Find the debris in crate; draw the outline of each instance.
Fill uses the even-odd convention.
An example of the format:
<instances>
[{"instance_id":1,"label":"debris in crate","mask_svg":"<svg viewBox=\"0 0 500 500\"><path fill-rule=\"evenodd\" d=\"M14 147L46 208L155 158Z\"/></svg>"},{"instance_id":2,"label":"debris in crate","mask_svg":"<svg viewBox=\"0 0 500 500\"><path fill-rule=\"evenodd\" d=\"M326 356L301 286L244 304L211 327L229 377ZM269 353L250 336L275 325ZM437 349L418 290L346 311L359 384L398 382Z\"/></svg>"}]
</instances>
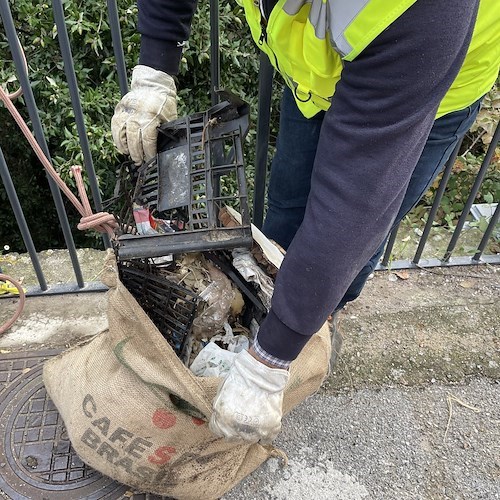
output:
<instances>
[{"instance_id":1,"label":"debris in crate","mask_svg":"<svg viewBox=\"0 0 500 500\"><path fill-rule=\"evenodd\" d=\"M209 274L210 284L198 295L208 306L194 319L193 324L192 331L195 338L200 339L203 337L210 338L222 330L228 318L235 295L232 283L225 274L209 262L206 262L206 268Z\"/></svg>"},{"instance_id":2,"label":"debris in crate","mask_svg":"<svg viewBox=\"0 0 500 500\"><path fill-rule=\"evenodd\" d=\"M257 262L261 266L268 276L274 279L280 267L286 251L280 247L277 243L267 238L257 227L252 224L251 228L253 240L253 244L251 248L251 252ZM242 223L241 215L235 209L230 206L226 206L220 211L219 216L222 224L227 227L231 227Z\"/></svg>"},{"instance_id":3,"label":"debris in crate","mask_svg":"<svg viewBox=\"0 0 500 500\"><path fill-rule=\"evenodd\" d=\"M261 322L266 312L265 308L259 300L255 289L249 289L241 277L237 277L237 270L230 271L230 260L221 251L211 253L183 255L180 260L176 271L182 284L196 291L200 300L197 316L193 322L192 332L188 337L183 358L188 367L209 341L217 341L220 346L226 348L231 346L233 342L228 342L228 330L236 335L243 335L249 339L248 345L253 338L250 328L250 322L256 318ZM242 284L245 295L240 292ZM221 266L222 261L227 264ZM249 295L253 300L249 300Z\"/></svg>"},{"instance_id":4,"label":"debris in crate","mask_svg":"<svg viewBox=\"0 0 500 500\"><path fill-rule=\"evenodd\" d=\"M237 249L233 249L232 254L233 259L232 262L233 265L247 282L254 283L257 285L258 294L262 302L268 311L271 307L271 300L274 289L274 284L272 280L260 267L250 251L246 249L239 248Z\"/></svg>"},{"instance_id":5,"label":"debris in crate","mask_svg":"<svg viewBox=\"0 0 500 500\"><path fill-rule=\"evenodd\" d=\"M160 219L155 217L150 213L149 209L133 203L133 211L134 219L136 224L137 234L141 235L164 234L175 232L175 230L172 226L172 221Z\"/></svg>"},{"instance_id":6,"label":"debris in crate","mask_svg":"<svg viewBox=\"0 0 500 500\"><path fill-rule=\"evenodd\" d=\"M142 235L153 234L157 234L157 231L153 230L151 217L149 209L142 207L134 203L133 208L133 214L136 226L137 234Z\"/></svg>"},{"instance_id":7,"label":"debris in crate","mask_svg":"<svg viewBox=\"0 0 500 500\"><path fill-rule=\"evenodd\" d=\"M120 275L123 282L186 365L190 366L207 344L214 343L224 350L235 352L244 348L248 348L267 312L267 308L259 298L260 287L258 283L247 282L231 263L231 255L227 250L207 253L192 253L177 255L174 262L162 262L163 258L119 262ZM267 286L273 286L270 278ZM190 308L186 314L188 304Z\"/></svg>"},{"instance_id":8,"label":"debris in crate","mask_svg":"<svg viewBox=\"0 0 500 500\"><path fill-rule=\"evenodd\" d=\"M219 347L215 342L209 342L198 354L190 366L190 370L197 376L208 377L223 377L227 375L237 353Z\"/></svg>"},{"instance_id":9,"label":"debris in crate","mask_svg":"<svg viewBox=\"0 0 500 500\"><path fill-rule=\"evenodd\" d=\"M209 376L222 377L226 376L232 364L237 353L246 350L250 347L249 333L247 329L243 329L237 324L234 331L227 321L224 325L225 334L212 337L199 352L190 365L191 371L198 376ZM235 335L233 331L245 332Z\"/></svg>"},{"instance_id":10,"label":"debris in crate","mask_svg":"<svg viewBox=\"0 0 500 500\"><path fill-rule=\"evenodd\" d=\"M197 113L162 125L159 130L157 157L136 168L129 162L121 166L114 198L105 206L115 214L120 226L114 245L118 260L141 259L194 251L205 251L241 247L250 247L252 243L242 148L242 142L248 130L248 106L242 101L226 93L227 100L211 108L206 113ZM241 214L240 222L227 228L220 222L219 213L227 203L236 206ZM175 231L159 234L155 229L155 221L163 221ZM137 230L134 221L134 203L146 228Z\"/></svg>"},{"instance_id":11,"label":"debris in crate","mask_svg":"<svg viewBox=\"0 0 500 500\"><path fill-rule=\"evenodd\" d=\"M226 322L224 325L224 335L219 334L211 338L211 342L217 342L222 345L226 349L231 352L237 353L250 347L249 340L248 336L249 330L245 329L236 323L234 331L230 324ZM234 332L238 333L236 336Z\"/></svg>"},{"instance_id":12,"label":"debris in crate","mask_svg":"<svg viewBox=\"0 0 500 500\"><path fill-rule=\"evenodd\" d=\"M248 339L248 346L255 336L259 326L268 311L260 300L258 295L259 291L257 286L246 281L232 265L230 258L224 251L216 252L204 253L205 261L205 269L209 270L211 282L207 286L198 296L206 301L201 303L201 307L206 307L205 311L198 314L193 323L193 330L188 339L186 346L185 358L189 366L208 342L217 342L220 347L236 351L238 346L242 346L242 335ZM222 297L222 304L220 299L216 297ZM225 312L221 315L221 311Z\"/></svg>"},{"instance_id":13,"label":"debris in crate","mask_svg":"<svg viewBox=\"0 0 500 500\"><path fill-rule=\"evenodd\" d=\"M259 322L265 314L267 314L268 310L262 303L254 286L246 281L237 270L233 266L230 258L222 252L206 252L204 255L218 267L222 271L226 274L239 289L242 293L245 300L246 299L252 303L255 309L255 319Z\"/></svg>"},{"instance_id":14,"label":"debris in crate","mask_svg":"<svg viewBox=\"0 0 500 500\"><path fill-rule=\"evenodd\" d=\"M171 254L165 256L153 258L150 259L152 263L159 266L162 265L169 265L173 262L174 258L175 257Z\"/></svg>"}]
</instances>

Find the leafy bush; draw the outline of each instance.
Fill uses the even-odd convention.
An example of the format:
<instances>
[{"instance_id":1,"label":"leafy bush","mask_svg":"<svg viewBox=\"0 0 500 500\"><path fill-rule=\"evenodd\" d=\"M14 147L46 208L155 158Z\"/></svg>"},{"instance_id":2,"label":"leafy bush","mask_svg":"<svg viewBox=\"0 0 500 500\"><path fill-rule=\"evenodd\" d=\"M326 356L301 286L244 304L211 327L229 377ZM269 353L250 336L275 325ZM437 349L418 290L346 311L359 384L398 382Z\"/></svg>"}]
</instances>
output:
<instances>
[{"instance_id":1,"label":"leafy bush","mask_svg":"<svg viewBox=\"0 0 500 500\"><path fill-rule=\"evenodd\" d=\"M465 142L468 150L471 150L476 143L480 140L485 145L491 144L493 134L498 123L500 110L500 93L499 82L498 82L484 98L476 120L470 130L466 141Z\"/></svg>"},{"instance_id":2,"label":"leafy bush","mask_svg":"<svg viewBox=\"0 0 500 500\"><path fill-rule=\"evenodd\" d=\"M92 155L103 198L109 197L114 186L115 165L121 161L112 143L109 123L115 106L120 97L116 79L110 29L102 0L65 0L64 5L74 62ZM28 60L30 77L47 141L56 168L67 184L74 185L69 173L72 164L84 164L57 39L57 33L50 4L18 0L12 8L17 29ZM238 94L251 104L253 124L256 120L257 93L258 52L243 24L243 9L233 2L224 2L220 10L220 31L222 86ZM202 2L195 17L192 34L182 60L179 77L179 115L202 111L210 106L210 51L209 2ZM8 125L0 141L31 228L44 222L29 215L52 202L43 178L35 184L26 181L26 175L39 177L41 167L26 146L26 142L15 126ZM134 0L118 0L125 56L129 73L138 60L139 36L136 31L137 8ZM8 243L13 249L22 250L21 240L10 210L2 210L0 214L1 244ZM16 86L13 67L6 37L0 32L0 60L7 62L0 69L0 81L10 81L9 90ZM255 127L247 138L247 157L249 188L253 186L253 164L255 144ZM37 248L58 247L64 244L57 229L56 236L44 238L43 233L35 236ZM98 245L99 238L78 235L74 232L79 245ZM2 123L12 122L5 109L0 108L0 119ZM51 229L58 226L57 220L54 213L48 218ZM74 209L69 207L73 228L77 219ZM5 200L7 196L0 185L0 200ZM20 99L17 107L26 115Z\"/></svg>"},{"instance_id":3,"label":"leafy bush","mask_svg":"<svg viewBox=\"0 0 500 500\"><path fill-rule=\"evenodd\" d=\"M469 152L457 158L453 167L452 172L441 201L436 217L435 224L454 228L462 212L480 168L484 155L475 156ZM500 199L500 154L496 154L490 166L478 192L475 198L474 203L492 203ZM440 174L411 215L413 222L418 221L426 216L428 207L432 204L434 197L442 177ZM479 226L482 230L486 228Z\"/></svg>"}]
</instances>

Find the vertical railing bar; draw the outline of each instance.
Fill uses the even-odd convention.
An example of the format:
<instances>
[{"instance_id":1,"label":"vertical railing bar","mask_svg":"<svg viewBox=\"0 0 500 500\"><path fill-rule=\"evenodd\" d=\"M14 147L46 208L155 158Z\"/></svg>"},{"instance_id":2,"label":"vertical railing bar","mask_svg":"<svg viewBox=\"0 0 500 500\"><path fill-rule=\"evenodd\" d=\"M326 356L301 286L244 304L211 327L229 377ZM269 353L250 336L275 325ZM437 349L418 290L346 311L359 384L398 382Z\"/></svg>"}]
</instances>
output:
<instances>
[{"instance_id":1,"label":"vertical railing bar","mask_svg":"<svg viewBox=\"0 0 500 500\"><path fill-rule=\"evenodd\" d=\"M482 254L493 231L495 226L498 222L500 217L500 202L499 202L484 234L478 247L478 250L473 257L472 260L478 262Z\"/></svg>"},{"instance_id":2,"label":"vertical railing bar","mask_svg":"<svg viewBox=\"0 0 500 500\"><path fill-rule=\"evenodd\" d=\"M429 235L448 182L452 172L453 167L462 143L460 140L447 162L444 172L437 191L422 235L416 252L412 262L417 265L420 260Z\"/></svg>"},{"instance_id":3,"label":"vertical railing bar","mask_svg":"<svg viewBox=\"0 0 500 500\"><path fill-rule=\"evenodd\" d=\"M212 161L212 144L209 137L202 146L205 150L205 172L206 200L213 200L214 196L213 182L213 177L209 166L213 164ZM211 229L216 227L217 223L217 216L214 212L212 203L207 201L206 204L207 221L208 225L207 227ZM207 113L206 118L207 122L204 124L204 128L207 127L209 117ZM211 221L215 223L212 227L210 224ZM207 135L210 136L210 132L209 129Z\"/></svg>"},{"instance_id":4,"label":"vertical railing bar","mask_svg":"<svg viewBox=\"0 0 500 500\"><path fill-rule=\"evenodd\" d=\"M216 105L219 101L217 92L220 88L220 61L219 38L219 0L210 0L210 49L211 87L211 98L212 106Z\"/></svg>"},{"instance_id":5,"label":"vertical railing bar","mask_svg":"<svg viewBox=\"0 0 500 500\"><path fill-rule=\"evenodd\" d=\"M35 138L50 162L50 155L43 131L38 111L25 65L20 44L18 39L9 5L7 0L0 0L0 12L12 55L22 88L24 98L32 124ZM70 257L78 286L84 288L84 282L78 259L74 242L67 215L65 211L60 190L53 179L47 176L49 185L63 233L65 241Z\"/></svg>"},{"instance_id":6,"label":"vertical railing bar","mask_svg":"<svg viewBox=\"0 0 500 500\"><path fill-rule=\"evenodd\" d=\"M471 191L451 239L449 245L443 258L443 262L448 262L452 252L455 247L464 225L473 203L492 159L495 149L500 137L500 121L496 128L491 142L489 146Z\"/></svg>"},{"instance_id":7,"label":"vertical railing bar","mask_svg":"<svg viewBox=\"0 0 500 500\"><path fill-rule=\"evenodd\" d=\"M11 177L1 147L0 148L0 178L1 178L11 205L22 237L26 248L30 256L32 264L36 274L40 288L44 291L48 288L32 238L21 206Z\"/></svg>"},{"instance_id":8,"label":"vertical railing bar","mask_svg":"<svg viewBox=\"0 0 500 500\"><path fill-rule=\"evenodd\" d=\"M386 247L383 258L382 257L381 265L385 267L388 263L395 243L400 224L397 224L392 230L387 244Z\"/></svg>"},{"instance_id":9,"label":"vertical railing bar","mask_svg":"<svg viewBox=\"0 0 500 500\"><path fill-rule=\"evenodd\" d=\"M267 55L261 52L259 64L258 110L257 127L256 150L254 185L253 222L258 228L261 228L264 220L264 203L267 174L268 156L270 129L271 103L274 70L269 60Z\"/></svg>"},{"instance_id":10,"label":"vertical railing bar","mask_svg":"<svg viewBox=\"0 0 500 500\"><path fill-rule=\"evenodd\" d=\"M91 190L95 208L97 212L102 212L102 203L98 181L96 175L86 129L83 111L81 103L70 43L66 26L62 0L52 0L55 23L56 23L59 43L60 48L63 59L65 72L68 83L73 110L81 147L84 159L85 168L87 173ZM110 248L110 237L106 234L102 234L103 244L106 248Z\"/></svg>"},{"instance_id":11,"label":"vertical railing bar","mask_svg":"<svg viewBox=\"0 0 500 500\"><path fill-rule=\"evenodd\" d=\"M118 12L116 0L107 0L108 18L110 24L113 47L120 91L123 97L128 91L128 83L125 60L124 56L121 32Z\"/></svg>"}]
</instances>

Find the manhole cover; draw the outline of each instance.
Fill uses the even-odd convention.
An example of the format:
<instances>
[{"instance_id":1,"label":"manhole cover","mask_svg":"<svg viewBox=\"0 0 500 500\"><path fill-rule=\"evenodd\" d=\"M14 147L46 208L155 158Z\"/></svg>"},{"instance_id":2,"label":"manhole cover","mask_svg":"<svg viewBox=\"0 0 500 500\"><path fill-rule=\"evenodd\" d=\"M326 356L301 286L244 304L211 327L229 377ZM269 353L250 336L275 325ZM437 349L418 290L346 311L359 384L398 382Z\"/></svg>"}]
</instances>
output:
<instances>
[{"instance_id":1,"label":"manhole cover","mask_svg":"<svg viewBox=\"0 0 500 500\"><path fill-rule=\"evenodd\" d=\"M0 490L13 499L66 500L108 500L148 498L152 500L160 497L147 494L133 494L129 488L106 477L84 464L79 458L71 446L61 418L45 390L42 379L42 361L57 353L52 351L44 354L20 353L1 357L0 366Z\"/></svg>"},{"instance_id":2,"label":"manhole cover","mask_svg":"<svg viewBox=\"0 0 500 500\"><path fill-rule=\"evenodd\" d=\"M18 383L20 376L27 373L34 367L52 356L59 354L60 350L46 350L44 351L20 352L8 354L4 353L0 355L0 402L3 401L3 394L7 388L11 389L14 387L13 383Z\"/></svg>"}]
</instances>

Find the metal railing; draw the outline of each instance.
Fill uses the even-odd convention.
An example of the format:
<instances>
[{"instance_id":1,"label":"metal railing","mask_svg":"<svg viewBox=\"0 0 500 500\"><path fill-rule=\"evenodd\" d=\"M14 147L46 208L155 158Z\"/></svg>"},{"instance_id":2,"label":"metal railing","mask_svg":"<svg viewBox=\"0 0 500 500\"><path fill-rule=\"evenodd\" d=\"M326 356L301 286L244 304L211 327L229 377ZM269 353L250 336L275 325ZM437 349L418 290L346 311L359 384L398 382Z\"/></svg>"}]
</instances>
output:
<instances>
[{"instance_id":1,"label":"metal railing","mask_svg":"<svg viewBox=\"0 0 500 500\"><path fill-rule=\"evenodd\" d=\"M500 213L499 203L477 248L470 256L460 257L452 256L474 201L491 161L500 137L500 129L497 125L493 138L466 203L462 214L451 237L445 255L422 260L422 254L432 227L459 148L457 147L448 162L413 259L392 261L390 265L392 269L419 267L463 265L486 263L500 263L500 255L485 255L484 251L498 221ZM103 289L103 285L96 282L84 283L74 242L60 192L54 182L49 178L50 189L74 272L75 282L69 285L49 285L46 281L27 222L3 153L0 147L0 174L20 231L38 280L38 286L28 290L28 295L93 291ZM259 89L253 218L254 224L260 227L264 218L266 181L268 170L268 156L273 70L266 56L260 55ZM84 163L96 209L101 211L101 197L88 140L66 22L63 0L52 0L52 6L59 44L79 137ZM27 71L8 0L0 0L0 14L24 97L36 140L50 160L50 155ZM111 33L118 83L122 96L128 91L127 74L116 0L107 0L107 12ZM220 86L219 34L219 0L210 0L211 42L211 92L213 104L217 99L216 89ZM383 269L388 265L399 231L395 228L389 239L383 259L377 269ZM103 236L103 246L108 247L110 243L108 237Z\"/></svg>"},{"instance_id":2,"label":"metal railing","mask_svg":"<svg viewBox=\"0 0 500 500\"><path fill-rule=\"evenodd\" d=\"M498 122L492 139L465 204L457 224L454 230L444 255L440 258L422 259L422 254L429 237L430 232L433 225L456 159L461 145L461 140L447 162L426 223L416 251L412 260L391 261L391 269L398 269L410 267L434 267L456 265L467 265L485 263L496 264L500 263L500 255L485 255L484 250L493 233L495 227L499 220L500 212L500 203L498 203L478 246L471 256L451 257L455 249L483 180L492 161L495 149L500 139L500 123ZM394 228L390 236L381 262L376 269L383 269L388 266L399 228Z\"/></svg>"}]
</instances>

